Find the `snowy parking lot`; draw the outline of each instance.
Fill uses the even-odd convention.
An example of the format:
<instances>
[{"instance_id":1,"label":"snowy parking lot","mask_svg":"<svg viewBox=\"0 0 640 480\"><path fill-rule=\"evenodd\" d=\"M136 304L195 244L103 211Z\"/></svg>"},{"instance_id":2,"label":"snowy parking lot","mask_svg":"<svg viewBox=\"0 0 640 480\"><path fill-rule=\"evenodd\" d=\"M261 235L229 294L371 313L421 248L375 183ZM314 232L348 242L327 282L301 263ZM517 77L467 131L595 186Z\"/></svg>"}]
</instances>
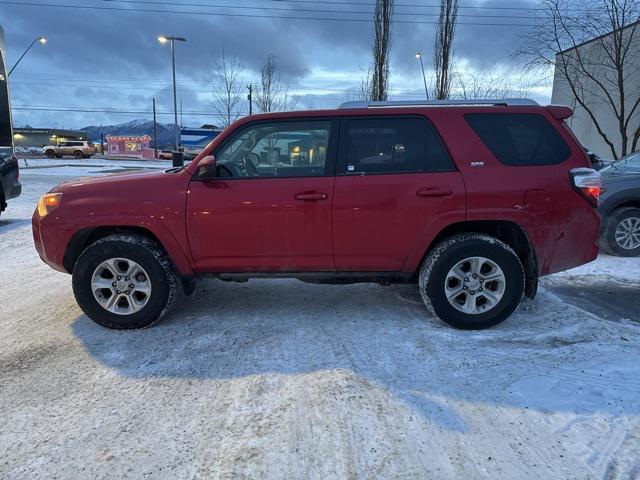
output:
<instances>
[{"instance_id":1,"label":"snowy parking lot","mask_svg":"<svg viewBox=\"0 0 640 480\"><path fill-rule=\"evenodd\" d=\"M453 478L640 479L640 260L601 256L592 264L543 279L537 299L524 302L513 318L493 329L479 332L457 331L428 316L415 287L366 285L318 286L291 280L255 280L245 284L229 284L213 280L201 282L194 296L178 306L165 321L148 330L121 332L102 329L83 315L73 299L70 276L53 271L38 259L31 236L30 217L38 197L62 180L141 167L167 168L168 163L118 162L91 160L34 160L20 172L25 190L0 217L0 479L54 478Z\"/></svg>"}]
</instances>

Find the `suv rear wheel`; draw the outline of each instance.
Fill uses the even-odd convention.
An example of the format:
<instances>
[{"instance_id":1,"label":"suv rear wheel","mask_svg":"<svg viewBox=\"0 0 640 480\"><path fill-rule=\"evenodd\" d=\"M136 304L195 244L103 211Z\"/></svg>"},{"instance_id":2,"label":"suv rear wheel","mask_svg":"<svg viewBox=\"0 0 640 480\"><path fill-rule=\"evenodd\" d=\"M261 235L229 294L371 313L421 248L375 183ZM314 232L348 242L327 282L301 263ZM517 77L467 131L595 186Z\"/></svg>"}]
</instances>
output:
<instances>
[{"instance_id":1,"label":"suv rear wheel","mask_svg":"<svg viewBox=\"0 0 640 480\"><path fill-rule=\"evenodd\" d=\"M46 150L45 152L45 156L48 158L52 158L56 155L55 154L54 150Z\"/></svg>"},{"instance_id":2,"label":"suv rear wheel","mask_svg":"<svg viewBox=\"0 0 640 480\"><path fill-rule=\"evenodd\" d=\"M518 307L524 294L525 280L523 265L517 255L508 245L497 239L483 234L462 234L450 238L442 242L433 249L426 258L421 268L419 280L421 295L425 304L430 312L451 326L463 329L483 329L499 324L508 318Z\"/></svg>"},{"instance_id":3,"label":"suv rear wheel","mask_svg":"<svg viewBox=\"0 0 640 480\"><path fill-rule=\"evenodd\" d=\"M80 159L84 158L84 155L82 151L75 151L74 154L74 156L76 159Z\"/></svg>"},{"instance_id":4,"label":"suv rear wheel","mask_svg":"<svg viewBox=\"0 0 640 480\"><path fill-rule=\"evenodd\" d=\"M640 256L640 208L632 207L623 207L613 212L604 222L604 226L601 233L600 246L608 253L621 256Z\"/></svg>"},{"instance_id":5,"label":"suv rear wheel","mask_svg":"<svg viewBox=\"0 0 640 480\"><path fill-rule=\"evenodd\" d=\"M100 239L85 249L74 266L72 282L75 298L85 314L101 326L114 329L134 329L147 327L157 322L170 308L178 293L178 278L166 254L151 239L138 235L119 234Z\"/></svg>"}]
</instances>

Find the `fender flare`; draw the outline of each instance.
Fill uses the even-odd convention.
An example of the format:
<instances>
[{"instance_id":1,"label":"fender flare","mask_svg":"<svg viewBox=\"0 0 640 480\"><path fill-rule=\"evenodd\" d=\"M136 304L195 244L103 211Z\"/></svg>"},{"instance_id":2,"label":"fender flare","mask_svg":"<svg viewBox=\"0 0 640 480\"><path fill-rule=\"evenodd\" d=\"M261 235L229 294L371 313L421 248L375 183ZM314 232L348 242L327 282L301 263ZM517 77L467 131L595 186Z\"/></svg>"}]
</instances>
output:
<instances>
[{"instance_id":1,"label":"fender flare","mask_svg":"<svg viewBox=\"0 0 640 480\"><path fill-rule=\"evenodd\" d=\"M80 253L76 251L79 245L73 246L74 243L84 244L91 234L98 229L104 228L113 230L132 228L148 232L157 240L167 253L170 259L179 273L184 276L193 275L194 271L188 245L182 245L165 225L160 221L147 217L131 215L120 215L116 224L106 218L94 217L83 217L77 218L68 226L75 231L68 243L65 255L65 268L69 270L67 263L67 252L73 252L76 260Z\"/></svg>"}]
</instances>

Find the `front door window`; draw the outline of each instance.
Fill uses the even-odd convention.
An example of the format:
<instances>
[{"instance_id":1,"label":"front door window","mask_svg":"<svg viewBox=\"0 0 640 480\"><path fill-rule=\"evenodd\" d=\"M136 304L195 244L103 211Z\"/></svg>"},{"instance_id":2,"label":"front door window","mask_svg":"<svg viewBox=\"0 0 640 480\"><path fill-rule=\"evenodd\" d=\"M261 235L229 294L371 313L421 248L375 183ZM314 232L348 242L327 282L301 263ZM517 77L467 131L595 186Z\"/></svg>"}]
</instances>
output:
<instances>
[{"instance_id":1,"label":"front door window","mask_svg":"<svg viewBox=\"0 0 640 480\"><path fill-rule=\"evenodd\" d=\"M216 153L216 157L221 177L242 178L252 177L257 178L282 177L305 177L322 176L326 175L328 143L332 125L332 121L307 121L258 123L242 130L222 146Z\"/></svg>"}]
</instances>

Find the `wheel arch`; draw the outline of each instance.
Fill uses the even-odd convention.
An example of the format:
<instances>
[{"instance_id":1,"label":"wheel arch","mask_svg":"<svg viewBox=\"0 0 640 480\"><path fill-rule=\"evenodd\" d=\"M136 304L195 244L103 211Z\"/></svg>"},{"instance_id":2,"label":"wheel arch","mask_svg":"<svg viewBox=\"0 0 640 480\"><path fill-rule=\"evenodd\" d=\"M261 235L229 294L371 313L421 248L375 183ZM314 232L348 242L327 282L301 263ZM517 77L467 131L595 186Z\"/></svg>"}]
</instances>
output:
<instances>
[{"instance_id":1,"label":"wheel arch","mask_svg":"<svg viewBox=\"0 0 640 480\"><path fill-rule=\"evenodd\" d=\"M627 207L640 208L640 190L638 190L637 196L621 198L614 202L612 202L603 206L603 219L615 213L619 209Z\"/></svg>"},{"instance_id":2,"label":"wheel arch","mask_svg":"<svg viewBox=\"0 0 640 480\"><path fill-rule=\"evenodd\" d=\"M476 233L485 234L497 238L511 247L516 253L520 259L524 268L526 281L525 288L525 295L530 298L536 297L538 283L538 265L535 250L527 232L515 222L506 220L480 220L476 221L464 221L451 224L442 229L434 238L425 251L419 264L418 269L428 254L442 241L456 235L466 233Z\"/></svg>"},{"instance_id":3,"label":"wheel arch","mask_svg":"<svg viewBox=\"0 0 640 480\"><path fill-rule=\"evenodd\" d=\"M192 275L193 273L188 260L178 245L172 245L173 241L169 241L166 236L158 235L150 229L138 226L93 226L78 230L71 238L68 243L65 252L63 260L63 267L68 273L72 273L76 262L82 252L90 245L98 240L114 234L121 234L125 233L141 235L152 240L164 251L176 270L182 275Z\"/></svg>"},{"instance_id":4,"label":"wheel arch","mask_svg":"<svg viewBox=\"0 0 640 480\"><path fill-rule=\"evenodd\" d=\"M625 190L615 193L608 198L598 207L598 211L603 220L604 220L619 208L630 207L640 208L640 188L635 188L633 189Z\"/></svg>"}]
</instances>

